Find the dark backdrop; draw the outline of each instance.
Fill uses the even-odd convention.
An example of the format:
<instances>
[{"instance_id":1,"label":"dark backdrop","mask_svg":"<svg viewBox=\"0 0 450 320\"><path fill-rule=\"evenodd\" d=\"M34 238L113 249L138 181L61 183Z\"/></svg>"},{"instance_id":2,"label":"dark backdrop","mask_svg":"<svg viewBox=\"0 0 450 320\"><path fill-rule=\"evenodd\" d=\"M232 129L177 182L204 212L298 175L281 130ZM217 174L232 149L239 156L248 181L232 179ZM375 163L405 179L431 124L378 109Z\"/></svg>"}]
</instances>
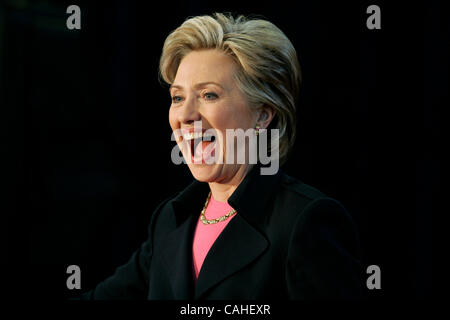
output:
<instances>
[{"instance_id":1,"label":"dark backdrop","mask_svg":"<svg viewBox=\"0 0 450 320\"><path fill-rule=\"evenodd\" d=\"M163 1L158 3L126 1L4 1L0 2L0 52L1 214L1 261L4 290L9 296L63 299L77 294L66 289L66 266L76 264L82 269L82 291L88 290L123 264L146 237L146 229L152 212L160 202L189 183L192 178L187 168L173 165L170 159L171 143L168 121L169 95L166 87L158 82L158 63L164 38L187 17L219 11L262 15L282 28L297 49L303 73L303 83L299 109L298 139L292 156L284 168L286 172L338 199L351 213L359 227L365 266L376 264L382 269L382 290L368 292L371 299L430 296L432 279L432 212L436 209L439 190L440 158L437 152L440 122L439 113L448 90L448 30L438 2L392 4L379 1L346 2L342 1L296 1L296 5L275 1L224 3L218 5L211 1ZM374 3L381 7L382 30L366 29L366 7ZM67 30L65 9L72 3L81 6L81 30Z\"/></svg>"}]
</instances>

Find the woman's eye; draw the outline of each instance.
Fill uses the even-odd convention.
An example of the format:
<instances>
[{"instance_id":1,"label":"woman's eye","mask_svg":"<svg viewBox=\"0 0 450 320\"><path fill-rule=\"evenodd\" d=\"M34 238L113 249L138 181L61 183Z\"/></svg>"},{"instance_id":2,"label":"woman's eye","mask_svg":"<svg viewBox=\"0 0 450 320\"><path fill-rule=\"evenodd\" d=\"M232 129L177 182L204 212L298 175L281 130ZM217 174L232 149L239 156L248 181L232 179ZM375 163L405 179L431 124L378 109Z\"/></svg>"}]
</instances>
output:
<instances>
[{"instance_id":1,"label":"woman's eye","mask_svg":"<svg viewBox=\"0 0 450 320\"><path fill-rule=\"evenodd\" d=\"M178 103L182 101L182 97L178 96L173 96L172 98L172 102L174 103Z\"/></svg>"},{"instance_id":2,"label":"woman's eye","mask_svg":"<svg viewBox=\"0 0 450 320\"><path fill-rule=\"evenodd\" d=\"M204 98L208 100L214 100L218 98L218 95L216 93L210 92L208 92L204 94Z\"/></svg>"}]
</instances>

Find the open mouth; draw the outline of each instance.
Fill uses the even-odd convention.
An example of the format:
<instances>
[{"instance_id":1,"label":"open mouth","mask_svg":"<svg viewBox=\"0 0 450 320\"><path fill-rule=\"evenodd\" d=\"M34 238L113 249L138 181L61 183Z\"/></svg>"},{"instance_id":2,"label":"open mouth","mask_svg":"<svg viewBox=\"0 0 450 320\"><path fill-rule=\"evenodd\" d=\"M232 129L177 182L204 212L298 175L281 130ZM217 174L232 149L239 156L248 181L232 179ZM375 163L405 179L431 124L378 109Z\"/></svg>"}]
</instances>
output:
<instances>
[{"instance_id":1,"label":"open mouth","mask_svg":"<svg viewBox=\"0 0 450 320\"><path fill-rule=\"evenodd\" d=\"M192 163L199 164L203 164L208 162L208 160L215 156L216 139L215 135L205 133L205 131L200 132L190 132L183 134L183 137L189 146L191 158Z\"/></svg>"}]
</instances>

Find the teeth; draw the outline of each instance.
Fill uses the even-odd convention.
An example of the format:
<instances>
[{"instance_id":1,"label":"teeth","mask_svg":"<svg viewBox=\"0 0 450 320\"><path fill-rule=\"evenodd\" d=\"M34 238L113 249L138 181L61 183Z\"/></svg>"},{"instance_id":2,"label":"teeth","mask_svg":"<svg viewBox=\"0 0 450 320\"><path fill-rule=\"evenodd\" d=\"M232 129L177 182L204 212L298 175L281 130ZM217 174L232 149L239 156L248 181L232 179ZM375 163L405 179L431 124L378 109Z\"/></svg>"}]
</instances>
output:
<instances>
[{"instance_id":1,"label":"teeth","mask_svg":"<svg viewBox=\"0 0 450 320\"><path fill-rule=\"evenodd\" d=\"M202 132L195 132L191 133L187 133L183 135L184 139L187 140L197 139L202 137Z\"/></svg>"},{"instance_id":2,"label":"teeth","mask_svg":"<svg viewBox=\"0 0 450 320\"><path fill-rule=\"evenodd\" d=\"M203 135L203 133L201 132L195 132L193 133L187 133L183 135L183 137L185 140L189 140L202 138L205 137L210 137L213 135Z\"/></svg>"}]
</instances>

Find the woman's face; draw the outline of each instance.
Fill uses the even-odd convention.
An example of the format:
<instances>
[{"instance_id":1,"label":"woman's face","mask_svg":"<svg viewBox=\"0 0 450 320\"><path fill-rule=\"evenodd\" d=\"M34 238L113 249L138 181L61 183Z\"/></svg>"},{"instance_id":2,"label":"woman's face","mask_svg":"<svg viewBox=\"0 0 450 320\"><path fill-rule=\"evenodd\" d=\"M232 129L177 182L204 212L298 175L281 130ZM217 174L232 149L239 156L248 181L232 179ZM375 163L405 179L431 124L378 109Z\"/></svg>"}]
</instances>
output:
<instances>
[{"instance_id":1,"label":"woman's face","mask_svg":"<svg viewBox=\"0 0 450 320\"><path fill-rule=\"evenodd\" d=\"M244 95L237 86L232 76L236 71L236 66L232 58L217 50L202 50L191 52L182 59L170 91L172 102L169 113L170 126L174 132L181 130L182 138L177 141L182 152L194 177L199 181L224 183L231 180L239 172L245 171L247 164L228 163L204 162L208 158L208 154L213 155L223 153L225 160L226 154L226 129L241 129L245 131L250 128L254 128L257 120L257 113L251 110ZM223 138L211 142L203 142L197 145L190 141L195 121L201 121L203 131L214 128ZM187 149L188 142L191 147Z\"/></svg>"}]
</instances>

